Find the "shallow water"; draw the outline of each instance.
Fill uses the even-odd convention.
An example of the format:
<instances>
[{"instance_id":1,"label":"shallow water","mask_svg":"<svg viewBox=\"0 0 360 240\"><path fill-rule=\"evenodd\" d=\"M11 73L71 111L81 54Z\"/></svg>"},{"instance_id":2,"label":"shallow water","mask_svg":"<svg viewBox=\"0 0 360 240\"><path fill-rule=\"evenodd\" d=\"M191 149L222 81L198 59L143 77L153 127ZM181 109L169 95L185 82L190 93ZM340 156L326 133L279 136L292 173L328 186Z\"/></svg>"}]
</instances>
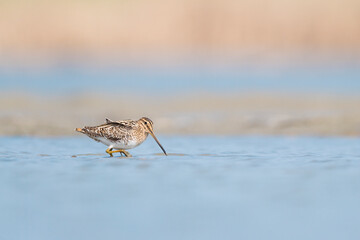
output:
<instances>
[{"instance_id":1,"label":"shallow water","mask_svg":"<svg viewBox=\"0 0 360 240\"><path fill-rule=\"evenodd\" d=\"M106 147L85 137L71 138L44 138L0 137L0 239L203 239L360 239L360 138L276 137L223 137L159 136L160 141L169 153L168 157L161 155L161 150L151 138L132 152L133 158L107 157L104 151Z\"/></svg>"}]
</instances>

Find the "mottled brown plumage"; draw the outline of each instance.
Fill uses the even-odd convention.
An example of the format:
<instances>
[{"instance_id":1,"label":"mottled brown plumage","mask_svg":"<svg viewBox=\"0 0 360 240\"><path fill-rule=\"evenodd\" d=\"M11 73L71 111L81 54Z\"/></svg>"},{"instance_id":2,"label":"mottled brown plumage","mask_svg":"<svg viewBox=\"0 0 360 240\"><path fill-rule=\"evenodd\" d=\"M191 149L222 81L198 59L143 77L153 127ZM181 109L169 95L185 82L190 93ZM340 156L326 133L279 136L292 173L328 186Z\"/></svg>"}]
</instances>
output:
<instances>
[{"instance_id":1,"label":"mottled brown plumage","mask_svg":"<svg viewBox=\"0 0 360 240\"><path fill-rule=\"evenodd\" d=\"M143 117L136 121L132 120L114 121L106 118L106 123L98 126L87 126L83 128L77 128L76 131L80 132L85 134L91 138L108 146L107 152L111 157L113 152L118 152L127 156L132 156L125 150L133 148L144 142L149 133L153 137L165 154L167 156L166 152L159 142L155 136L153 132L153 122L149 118ZM118 149L114 151L113 149Z\"/></svg>"}]
</instances>

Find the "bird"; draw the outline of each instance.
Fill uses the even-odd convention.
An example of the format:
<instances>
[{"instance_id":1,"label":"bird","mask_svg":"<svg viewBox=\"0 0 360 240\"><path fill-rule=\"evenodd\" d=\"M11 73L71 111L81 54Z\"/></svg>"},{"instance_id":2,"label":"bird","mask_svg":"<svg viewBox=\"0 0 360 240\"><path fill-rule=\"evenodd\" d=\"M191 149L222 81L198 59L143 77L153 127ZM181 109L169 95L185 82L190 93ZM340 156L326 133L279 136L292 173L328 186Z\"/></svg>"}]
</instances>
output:
<instances>
[{"instance_id":1,"label":"bird","mask_svg":"<svg viewBox=\"0 0 360 240\"><path fill-rule=\"evenodd\" d=\"M84 134L98 142L100 142L108 146L106 151L112 158L114 153L119 152L122 157L122 153L127 157L131 157L131 154L126 151L126 150L134 148L144 142L149 134L152 136L166 156L167 153L154 134L153 129L153 121L147 117L143 117L138 120L130 120L114 121L107 118L105 119L106 123L96 126L86 126L82 128L75 128L76 131Z\"/></svg>"}]
</instances>

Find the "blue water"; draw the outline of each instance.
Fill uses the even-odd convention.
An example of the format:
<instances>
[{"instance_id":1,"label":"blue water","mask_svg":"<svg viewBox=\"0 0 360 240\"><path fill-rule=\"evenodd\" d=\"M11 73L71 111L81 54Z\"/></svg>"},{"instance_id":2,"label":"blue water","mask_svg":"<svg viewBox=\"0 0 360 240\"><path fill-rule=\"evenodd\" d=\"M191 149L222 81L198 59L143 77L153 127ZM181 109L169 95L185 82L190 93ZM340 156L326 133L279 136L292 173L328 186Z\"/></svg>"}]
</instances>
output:
<instances>
[{"instance_id":1,"label":"blue water","mask_svg":"<svg viewBox=\"0 0 360 240\"><path fill-rule=\"evenodd\" d=\"M0 239L8 240L23 239L31 240L52 239L195 239L199 240L218 239L341 239L354 240L360 239L360 138L276 137L222 137L160 136L159 140L170 154L164 157L155 142L151 139L132 151L133 158L108 157L104 152L106 147L85 137L49 138L1 137L0 145Z\"/></svg>"},{"instance_id":2,"label":"blue water","mask_svg":"<svg viewBox=\"0 0 360 240\"><path fill-rule=\"evenodd\" d=\"M132 67L97 69L82 68L69 66L61 67L46 71L39 71L19 69L0 69L0 91L19 91L40 94L78 94L84 92L90 92L119 94L139 92L146 93L159 93L163 95L176 93L205 91L206 92L233 92L238 93L252 91L269 91L282 92L343 94L360 95L360 69L358 65L340 65L332 66L300 66L276 69L261 67L241 65L237 67L201 67L197 66L187 67L158 67L154 68L138 66Z\"/></svg>"}]
</instances>

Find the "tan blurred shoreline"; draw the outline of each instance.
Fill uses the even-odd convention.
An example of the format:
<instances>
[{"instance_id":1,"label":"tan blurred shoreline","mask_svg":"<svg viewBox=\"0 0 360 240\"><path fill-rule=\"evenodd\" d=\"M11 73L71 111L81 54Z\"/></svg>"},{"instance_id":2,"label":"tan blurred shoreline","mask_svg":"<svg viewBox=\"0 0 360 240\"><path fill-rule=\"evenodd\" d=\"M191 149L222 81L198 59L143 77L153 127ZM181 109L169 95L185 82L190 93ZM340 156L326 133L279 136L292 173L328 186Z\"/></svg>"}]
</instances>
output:
<instances>
[{"instance_id":1,"label":"tan blurred shoreline","mask_svg":"<svg viewBox=\"0 0 360 240\"><path fill-rule=\"evenodd\" d=\"M31 81L31 73L41 73L44 67L70 71L79 69L90 74L93 69L115 69L135 66L140 69L150 69L160 66L160 71L173 66L181 68L181 63L193 69L204 67L211 69L252 68L258 71L286 71L288 66L315 66L326 69L345 67L356 68L360 61L360 0L272 0L241 0L138 0L134 1L122 0L0 0L0 73L22 73L25 80ZM159 132L169 134L260 134L360 136L360 113L356 108L360 102L360 97L319 95L314 94L295 96L277 94L215 95L209 93L158 98L153 96L147 99L134 95L119 97L87 94L80 96L46 97L16 93L0 92L0 135L75 135L73 128L102 123L105 117L119 119L146 116L152 117ZM102 75L97 82L101 85Z\"/></svg>"},{"instance_id":2,"label":"tan blurred shoreline","mask_svg":"<svg viewBox=\"0 0 360 240\"><path fill-rule=\"evenodd\" d=\"M346 53L350 55L360 55L360 0L314 0L310 1L296 0L291 1L277 0L271 1L263 0L257 1L245 0L241 1L233 0L157 0L147 1L77 0L71 1L13 0L1 0L0 5L0 54L5 62L13 57L15 62L25 56L34 56L30 64L38 59L44 59L61 58L65 56L90 56L94 58L109 55L124 56L176 53L195 53L204 52L210 55L241 53L250 53L263 56L278 52L305 51L319 54L334 53Z\"/></svg>"},{"instance_id":3,"label":"tan blurred shoreline","mask_svg":"<svg viewBox=\"0 0 360 240\"><path fill-rule=\"evenodd\" d=\"M168 97L157 97L145 98L132 96L122 97L95 95L85 95L74 97L45 97L17 94L1 94L0 99L0 135L7 136L25 135L30 136L77 136L73 129L87 125L103 124L105 117L116 120L123 119L135 119L145 116L152 118L155 123L156 131L161 134L220 135L239 135L243 134L268 135L304 135L327 136L360 136L360 113L358 109L360 102L360 97L356 97L321 95L303 95L263 94L259 93L236 95L217 95L204 93L199 95L188 95Z\"/></svg>"}]
</instances>

